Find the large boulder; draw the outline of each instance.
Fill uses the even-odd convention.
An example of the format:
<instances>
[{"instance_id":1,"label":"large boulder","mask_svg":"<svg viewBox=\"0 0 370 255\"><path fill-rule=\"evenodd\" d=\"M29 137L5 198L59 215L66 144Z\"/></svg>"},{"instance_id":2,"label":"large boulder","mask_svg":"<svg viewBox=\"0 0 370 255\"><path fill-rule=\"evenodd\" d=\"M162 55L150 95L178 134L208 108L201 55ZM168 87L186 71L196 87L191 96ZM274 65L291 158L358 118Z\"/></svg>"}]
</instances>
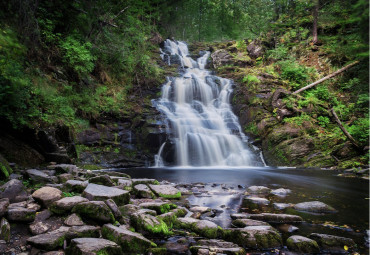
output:
<instances>
[{"instance_id":1,"label":"large boulder","mask_svg":"<svg viewBox=\"0 0 370 255\"><path fill-rule=\"evenodd\" d=\"M58 214L62 214L68 212L72 210L74 206L80 203L90 201L86 198L85 198L78 196L75 196L71 197L66 197L54 202L50 207L50 210L54 213Z\"/></svg>"},{"instance_id":2,"label":"large boulder","mask_svg":"<svg viewBox=\"0 0 370 255\"><path fill-rule=\"evenodd\" d=\"M62 197L62 191L61 191L58 189L50 187L42 187L34 192L32 195L32 196L35 200L43 205L43 206L47 207L53 203L54 202L61 199Z\"/></svg>"},{"instance_id":3,"label":"large boulder","mask_svg":"<svg viewBox=\"0 0 370 255\"><path fill-rule=\"evenodd\" d=\"M232 221L232 226L238 228L243 228L249 226L257 226L270 225L267 222L255 220L249 219L237 219Z\"/></svg>"},{"instance_id":4,"label":"large boulder","mask_svg":"<svg viewBox=\"0 0 370 255\"><path fill-rule=\"evenodd\" d=\"M144 253L146 250L152 246L157 246L146 238L140 234L130 231L124 226L117 227L110 224L105 224L102 229L102 233L103 237L115 242L121 246L123 252L140 253L140 252Z\"/></svg>"},{"instance_id":5,"label":"large boulder","mask_svg":"<svg viewBox=\"0 0 370 255\"><path fill-rule=\"evenodd\" d=\"M93 184L89 184L84 191L82 195L84 197L85 197L90 200L98 200L103 201L108 199L112 199L119 206L123 205L128 203L130 199L130 196L128 191L116 188L104 186L102 185Z\"/></svg>"},{"instance_id":6,"label":"large boulder","mask_svg":"<svg viewBox=\"0 0 370 255\"><path fill-rule=\"evenodd\" d=\"M212 53L211 56L213 63L213 67L216 68L233 63L233 57L225 50L221 49Z\"/></svg>"},{"instance_id":7,"label":"large boulder","mask_svg":"<svg viewBox=\"0 0 370 255\"><path fill-rule=\"evenodd\" d=\"M314 254L319 253L320 250L318 245L316 241L313 240L302 236L294 235L290 237L289 237L286 242L289 249L293 251L302 253L307 254Z\"/></svg>"},{"instance_id":8,"label":"large boulder","mask_svg":"<svg viewBox=\"0 0 370 255\"><path fill-rule=\"evenodd\" d=\"M114 216L112 212L108 206L102 201L90 201L88 202L83 202L76 205L74 207L72 210L73 213L77 213L84 218L86 218L100 222L109 223L113 223L115 220Z\"/></svg>"},{"instance_id":9,"label":"large boulder","mask_svg":"<svg viewBox=\"0 0 370 255\"><path fill-rule=\"evenodd\" d=\"M309 202L305 202L294 205L294 209L299 210L297 211L302 211L316 213L332 213L337 211L332 207L322 202L318 201L311 201Z\"/></svg>"},{"instance_id":10,"label":"large boulder","mask_svg":"<svg viewBox=\"0 0 370 255\"><path fill-rule=\"evenodd\" d=\"M176 224L178 227L189 230L193 231L198 234L205 237L210 238L217 238L218 235L221 230L216 224L210 221L206 220L200 220L192 218L178 218Z\"/></svg>"},{"instance_id":11,"label":"large boulder","mask_svg":"<svg viewBox=\"0 0 370 255\"><path fill-rule=\"evenodd\" d=\"M88 185L88 182L86 181L73 180L69 180L65 182L64 187L67 191L71 192L75 192L79 193L83 192Z\"/></svg>"},{"instance_id":12,"label":"large boulder","mask_svg":"<svg viewBox=\"0 0 370 255\"><path fill-rule=\"evenodd\" d=\"M171 207L175 206L174 205L166 202L159 202L153 201L155 202L145 202L138 205L141 207L141 208L154 210L158 213L156 214L161 214L166 213L170 211Z\"/></svg>"},{"instance_id":13,"label":"large boulder","mask_svg":"<svg viewBox=\"0 0 370 255\"><path fill-rule=\"evenodd\" d=\"M133 187L133 190L136 196L140 198L155 198L155 196L154 194L148 186L144 184L138 184Z\"/></svg>"},{"instance_id":14,"label":"large boulder","mask_svg":"<svg viewBox=\"0 0 370 255\"><path fill-rule=\"evenodd\" d=\"M21 181L16 179L12 179L0 187L0 198L8 198L10 202L10 203L14 203L26 200L28 196L26 189Z\"/></svg>"},{"instance_id":15,"label":"large boulder","mask_svg":"<svg viewBox=\"0 0 370 255\"><path fill-rule=\"evenodd\" d=\"M66 254L86 254L92 255L96 254L97 255L104 254L115 255L119 255L123 254L121 247L115 243L111 241L105 239L99 238L77 238L72 240L69 246L66 250Z\"/></svg>"},{"instance_id":16,"label":"large boulder","mask_svg":"<svg viewBox=\"0 0 370 255\"><path fill-rule=\"evenodd\" d=\"M59 229L49 232L31 237L27 239L27 243L39 249L46 250L54 250L60 247L63 247L64 241L66 238L67 232L68 234L69 227L60 227Z\"/></svg>"}]
</instances>

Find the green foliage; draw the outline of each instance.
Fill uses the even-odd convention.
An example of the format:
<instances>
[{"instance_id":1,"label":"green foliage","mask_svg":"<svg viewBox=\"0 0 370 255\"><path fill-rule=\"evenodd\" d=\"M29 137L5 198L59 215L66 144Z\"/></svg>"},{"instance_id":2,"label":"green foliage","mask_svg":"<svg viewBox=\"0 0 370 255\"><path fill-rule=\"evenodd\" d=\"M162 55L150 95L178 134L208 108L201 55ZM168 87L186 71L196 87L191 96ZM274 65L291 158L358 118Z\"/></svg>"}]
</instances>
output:
<instances>
[{"instance_id":1,"label":"green foliage","mask_svg":"<svg viewBox=\"0 0 370 255\"><path fill-rule=\"evenodd\" d=\"M72 197L77 195L73 192L63 192L63 196L66 197Z\"/></svg>"},{"instance_id":2,"label":"green foliage","mask_svg":"<svg viewBox=\"0 0 370 255\"><path fill-rule=\"evenodd\" d=\"M313 74L314 70L313 68L309 68L292 61L287 60L285 61L281 61L276 64L281 68L281 77L289 81L291 86L294 88L298 88L304 85L308 82L310 78L310 74Z\"/></svg>"},{"instance_id":3,"label":"green foliage","mask_svg":"<svg viewBox=\"0 0 370 255\"><path fill-rule=\"evenodd\" d=\"M325 128L330 122L330 119L328 117L324 116L319 116L317 119L318 123L320 126Z\"/></svg>"},{"instance_id":4,"label":"green foliage","mask_svg":"<svg viewBox=\"0 0 370 255\"><path fill-rule=\"evenodd\" d=\"M283 60L289 58L289 48L283 45L279 45L279 46L273 49L269 50L268 49L267 55L271 58L278 60Z\"/></svg>"},{"instance_id":5,"label":"green foliage","mask_svg":"<svg viewBox=\"0 0 370 255\"><path fill-rule=\"evenodd\" d=\"M257 76L249 74L248 75L244 77L242 81L247 83L248 84L256 84L260 83L260 81Z\"/></svg>"},{"instance_id":6,"label":"green foliage","mask_svg":"<svg viewBox=\"0 0 370 255\"><path fill-rule=\"evenodd\" d=\"M287 123L289 123L299 127L299 126L303 126L301 125L306 121L310 122L312 120L310 116L307 114L304 113L299 116L287 118L284 118L284 122Z\"/></svg>"},{"instance_id":7,"label":"green foliage","mask_svg":"<svg viewBox=\"0 0 370 255\"><path fill-rule=\"evenodd\" d=\"M368 115L364 118L360 118L355 121L349 128L348 126L348 132L353 136L356 141L358 141L363 144L368 144L369 140L369 117Z\"/></svg>"}]
</instances>

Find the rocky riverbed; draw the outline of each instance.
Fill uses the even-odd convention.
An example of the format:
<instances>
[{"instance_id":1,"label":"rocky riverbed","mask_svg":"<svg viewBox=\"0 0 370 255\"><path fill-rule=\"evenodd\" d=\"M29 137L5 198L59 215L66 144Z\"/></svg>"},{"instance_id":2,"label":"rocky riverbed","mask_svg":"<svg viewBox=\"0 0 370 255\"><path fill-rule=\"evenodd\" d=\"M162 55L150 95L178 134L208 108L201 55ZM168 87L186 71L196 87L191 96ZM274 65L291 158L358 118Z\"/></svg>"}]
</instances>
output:
<instances>
[{"instance_id":1,"label":"rocky riverbed","mask_svg":"<svg viewBox=\"0 0 370 255\"><path fill-rule=\"evenodd\" d=\"M32 169L20 171L11 175L9 181L0 187L0 212L1 216L0 249L1 254L18 254L27 255L46 254L50 255L73 254L245 254L318 254L345 254L366 253L364 233L358 233L359 238L355 240L345 235L328 235L324 229L331 226L312 227L312 223L306 215L319 215L338 214L337 209L320 201L308 201L292 202L289 198L295 191L285 187L251 185L247 186L213 183L173 183L147 178L132 178L125 173L110 171L93 171L81 169L74 165L64 164L52 164L40 170ZM307 225L311 225L310 232L300 230L307 229Z\"/></svg>"}]
</instances>

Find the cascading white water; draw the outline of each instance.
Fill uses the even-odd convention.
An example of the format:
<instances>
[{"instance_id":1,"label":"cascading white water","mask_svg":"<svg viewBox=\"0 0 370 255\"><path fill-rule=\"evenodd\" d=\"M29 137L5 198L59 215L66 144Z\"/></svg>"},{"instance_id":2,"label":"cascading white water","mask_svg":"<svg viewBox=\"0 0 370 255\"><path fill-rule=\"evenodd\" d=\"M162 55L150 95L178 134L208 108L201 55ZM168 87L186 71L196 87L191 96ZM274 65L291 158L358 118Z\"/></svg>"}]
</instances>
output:
<instances>
[{"instance_id":1,"label":"cascading white water","mask_svg":"<svg viewBox=\"0 0 370 255\"><path fill-rule=\"evenodd\" d=\"M246 138L241 129L238 119L232 111L229 101L230 94L232 90L232 81L212 75L210 71L206 70L205 66L210 55L209 51L203 52L202 56L195 61L189 56L188 47L184 42L166 40L160 56L170 65L174 60L184 69L181 77L167 77L168 81L162 86L162 97L154 103L157 109L165 114L168 123L167 132L175 148L175 166L253 166L253 153L245 146ZM156 166L162 166L163 162L161 155L165 145L164 143L156 156Z\"/></svg>"}]
</instances>

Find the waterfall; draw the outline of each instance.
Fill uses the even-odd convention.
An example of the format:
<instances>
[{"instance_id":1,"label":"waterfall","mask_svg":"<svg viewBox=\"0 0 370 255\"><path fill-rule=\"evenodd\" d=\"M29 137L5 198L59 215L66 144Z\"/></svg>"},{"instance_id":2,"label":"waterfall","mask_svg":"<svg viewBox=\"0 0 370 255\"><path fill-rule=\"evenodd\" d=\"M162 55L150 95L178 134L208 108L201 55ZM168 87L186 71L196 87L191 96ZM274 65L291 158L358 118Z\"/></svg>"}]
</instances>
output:
<instances>
[{"instance_id":1,"label":"waterfall","mask_svg":"<svg viewBox=\"0 0 370 255\"><path fill-rule=\"evenodd\" d=\"M256 164L255 156L246 145L247 139L243 133L237 118L233 112L229 102L233 84L231 80L212 75L211 71L205 69L210 52L204 51L202 56L195 61L189 55L188 47L185 43L178 41L166 40L161 51L161 58L170 65L174 63L179 64L182 69L180 77L167 77L167 81L162 88L162 97L153 102L157 109L164 114L167 120L167 134L174 148L174 165L179 166L250 166ZM161 155L166 148L163 143L156 157L156 166L161 166L164 162Z\"/></svg>"}]
</instances>

